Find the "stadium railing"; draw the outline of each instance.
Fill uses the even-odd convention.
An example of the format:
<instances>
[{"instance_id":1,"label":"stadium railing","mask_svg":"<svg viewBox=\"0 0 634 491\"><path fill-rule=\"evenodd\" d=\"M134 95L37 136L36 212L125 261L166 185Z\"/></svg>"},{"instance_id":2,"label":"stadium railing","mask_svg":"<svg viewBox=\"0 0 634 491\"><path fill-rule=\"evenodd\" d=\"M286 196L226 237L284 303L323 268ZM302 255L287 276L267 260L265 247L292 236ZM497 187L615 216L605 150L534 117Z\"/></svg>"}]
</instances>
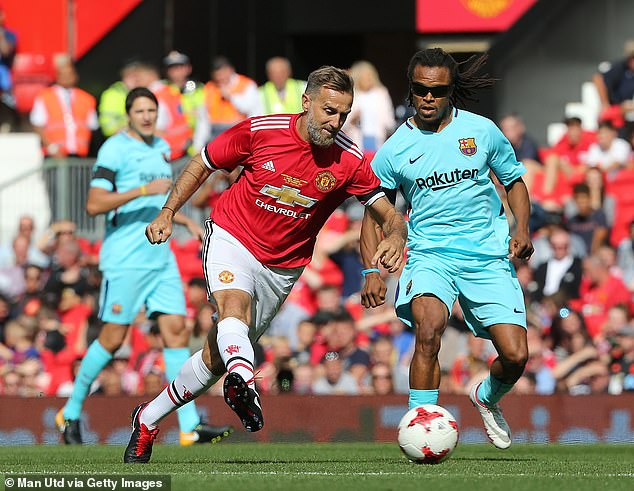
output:
<instances>
[{"instance_id":1,"label":"stadium railing","mask_svg":"<svg viewBox=\"0 0 634 491\"><path fill-rule=\"evenodd\" d=\"M0 183L0 224L14 223L20 215L28 214L48 217L47 224L62 220L72 220L77 226L77 234L92 241L103 238L105 220L104 215L90 217L85 210L85 204L90 184L92 168L96 159L88 158L68 158L66 159L45 159L41 168L26 171L10 179ZM186 214L201 224L205 217L204 212L187 203L181 210ZM189 159L180 159L172 163L175 179ZM181 227L176 227L174 237L178 240L185 238L188 233ZM5 234L14 230L4 230Z\"/></svg>"}]
</instances>

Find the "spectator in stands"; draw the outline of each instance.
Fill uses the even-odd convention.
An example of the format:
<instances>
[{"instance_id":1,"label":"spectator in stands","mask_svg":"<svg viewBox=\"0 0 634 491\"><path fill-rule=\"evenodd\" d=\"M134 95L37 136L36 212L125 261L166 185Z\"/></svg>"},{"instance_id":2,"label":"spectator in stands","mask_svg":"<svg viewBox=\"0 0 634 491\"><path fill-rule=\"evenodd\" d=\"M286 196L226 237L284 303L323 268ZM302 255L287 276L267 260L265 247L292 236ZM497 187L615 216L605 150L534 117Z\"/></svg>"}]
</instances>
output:
<instances>
[{"instance_id":1,"label":"spectator in stands","mask_svg":"<svg viewBox=\"0 0 634 491\"><path fill-rule=\"evenodd\" d=\"M17 40L17 34L5 27L6 15L2 6L0 4L0 132L5 132L5 125L11 126L15 119L15 114L13 110L15 107L15 100L13 94L13 84L11 76L11 69L16 52Z\"/></svg>"},{"instance_id":2,"label":"spectator in stands","mask_svg":"<svg viewBox=\"0 0 634 491\"><path fill-rule=\"evenodd\" d=\"M346 215L348 223L347 230L340 234L333 234L332 238L324 242L323 246L330 259L336 264L343 274L342 293L342 297L346 299L361 290L362 282L361 284L363 267L359 250L359 237L364 210L364 206L355 201L350 203L346 211Z\"/></svg>"},{"instance_id":3,"label":"spectator in stands","mask_svg":"<svg viewBox=\"0 0 634 491\"><path fill-rule=\"evenodd\" d=\"M590 167L598 167L607 174L608 178L613 179L617 172L625 167L629 161L630 155L632 148L628 141L618 137L617 131L613 124L604 120L599 125L596 142L591 144L585 157L585 164Z\"/></svg>"},{"instance_id":4,"label":"spectator in stands","mask_svg":"<svg viewBox=\"0 0 634 491\"><path fill-rule=\"evenodd\" d=\"M549 395L555 392L556 385L556 381L552 374L552 368L556 365L556 360L554 354L546 345L540 329L534 325L529 323L527 330L527 336L529 356L524 375L531 377L534 381L534 393L541 395Z\"/></svg>"},{"instance_id":5,"label":"spectator in stands","mask_svg":"<svg viewBox=\"0 0 634 491\"><path fill-rule=\"evenodd\" d=\"M631 319L627 308L623 305L615 305L608 310L607 318L601 327L601 331L593 340L595 345L602 356L610 353L614 347L618 345L618 342L616 338L619 332L626 327L627 327Z\"/></svg>"},{"instance_id":6,"label":"spectator in stands","mask_svg":"<svg viewBox=\"0 0 634 491\"><path fill-rule=\"evenodd\" d=\"M310 349L315 339L317 328L315 324L310 320L307 319L302 321L297 325L296 340L294 348L293 357L299 364L304 364L310 362L311 353Z\"/></svg>"},{"instance_id":7,"label":"spectator in stands","mask_svg":"<svg viewBox=\"0 0 634 491\"><path fill-rule=\"evenodd\" d=\"M291 63L287 58L281 57L272 57L266 63L267 82L259 88L260 93L262 100L263 114L298 113L302 111L302 95L306 86L306 81L293 79Z\"/></svg>"},{"instance_id":8,"label":"spectator in stands","mask_svg":"<svg viewBox=\"0 0 634 491\"><path fill-rule=\"evenodd\" d=\"M536 230L533 240L535 251L531 259L529 264L535 269L553 257L554 253L550 244L550 236L557 231L561 230L568 231L563 225L561 217L557 218ZM573 256L582 258L587 255L586 246L582 238L576 235L570 235L570 250Z\"/></svg>"},{"instance_id":9,"label":"spectator in stands","mask_svg":"<svg viewBox=\"0 0 634 491\"><path fill-rule=\"evenodd\" d=\"M36 265L28 264L24 269L24 291L16 299L14 310L16 316L22 315L31 316L37 315L42 304L42 298L41 298L43 283L43 269Z\"/></svg>"},{"instance_id":10,"label":"spectator in stands","mask_svg":"<svg viewBox=\"0 0 634 491\"><path fill-rule=\"evenodd\" d=\"M312 390L314 369L310 364L303 363L296 366L293 370L293 377L292 390L294 394L305 395L311 394Z\"/></svg>"},{"instance_id":11,"label":"spectator in stands","mask_svg":"<svg viewBox=\"0 0 634 491\"><path fill-rule=\"evenodd\" d=\"M541 301L543 297L555 294L561 292L564 296L566 300L574 298L578 298L582 275L582 260L578 257L574 257L570 250L570 234L566 231L562 229L556 229L549 237L551 247L554 255L546 262L537 267L534 273L534 279L537 284L537 288L533 298L537 301Z\"/></svg>"},{"instance_id":12,"label":"spectator in stands","mask_svg":"<svg viewBox=\"0 0 634 491\"><path fill-rule=\"evenodd\" d=\"M602 210L605 216L608 228L612 227L614 223L616 200L612 195L607 193L605 179L605 175L601 169L597 167L591 167L586 170L585 176L583 182L588 185L590 193L590 205L593 210ZM578 212L574 199L570 199L566 201L564 209L564 217L569 218L575 216Z\"/></svg>"},{"instance_id":13,"label":"spectator in stands","mask_svg":"<svg viewBox=\"0 0 634 491\"><path fill-rule=\"evenodd\" d=\"M485 345L488 341L482 338L473 336L469 336L467 340L468 352L458 355L454 360L450 372L451 385L453 393L464 394L468 394L469 390L473 384L480 382L485 379L488 374L489 367L488 362L488 354Z\"/></svg>"},{"instance_id":14,"label":"spectator in stands","mask_svg":"<svg viewBox=\"0 0 634 491\"><path fill-rule=\"evenodd\" d=\"M363 150L369 152L376 152L392 132L396 124L392 100L386 88L381 82L377 71L374 65L367 61L358 61L352 65L350 71L355 83L355 97L351 113L344 128Z\"/></svg>"},{"instance_id":15,"label":"spectator in stands","mask_svg":"<svg viewBox=\"0 0 634 491\"><path fill-rule=\"evenodd\" d=\"M371 394L380 396L389 395L394 393L394 387L392 379L391 367L389 365L382 363L378 363L373 366L370 373L371 377Z\"/></svg>"},{"instance_id":16,"label":"spectator in stands","mask_svg":"<svg viewBox=\"0 0 634 491\"><path fill-rule=\"evenodd\" d=\"M609 268L599 256L590 256L583 261L583 276L580 291L580 299L569 302L573 308L582 312L589 333L593 338L600 333L601 327L606 320L609 308L618 304L631 305L631 295L621 280L610 273Z\"/></svg>"},{"instance_id":17,"label":"spectator in stands","mask_svg":"<svg viewBox=\"0 0 634 491\"><path fill-rule=\"evenodd\" d=\"M315 380L312 387L312 392L317 395L355 395L359 393L359 388L356 380L354 376L344 370L343 362L337 352L333 351L325 354L322 361L322 365L324 370L324 375Z\"/></svg>"},{"instance_id":18,"label":"spectator in stands","mask_svg":"<svg viewBox=\"0 0 634 491\"><path fill-rule=\"evenodd\" d=\"M127 127L128 120L125 108L125 100L127 95L130 90L140 85L138 78L139 69L142 67L142 63L136 60L125 63L120 71L120 80L109 86L101 95L98 108L99 114L99 122L102 132L105 137L109 137L122 130Z\"/></svg>"},{"instance_id":19,"label":"spectator in stands","mask_svg":"<svg viewBox=\"0 0 634 491\"><path fill-rule=\"evenodd\" d=\"M94 97L76 86L78 82L78 76L72 61L60 62L56 69L56 81L54 85L45 89L36 97L30 116L30 121L36 131L40 136L44 153L46 157L61 158L72 156L85 157L88 153L92 136L91 132L99 127L96 109L96 101Z\"/></svg>"},{"instance_id":20,"label":"spectator in stands","mask_svg":"<svg viewBox=\"0 0 634 491\"><path fill-rule=\"evenodd\" d=\"M629 226L629 237L625 239L619 244L617 254L617 263L623 274L623 280L627 287L632 291L634 291L634 219Z\"/></svg>"},{"instance_id":21,"label":"spectator in stands","mask_svg":"<svg viewBox=\"0 0 634 491\"><path fill-rule=\"evenodd\" d=\"M88 270L81 265L81 251L79 245L76 241L66 241L59 244L55 252L55 264L44 288L45 300L46 304L50 306L57 306L60 302L65 289L69 288L81 296L88 292L89 288L87 279L88 275Z\"/></svg>"},{"instance_id":22,"label":"spectator in stands","mask_svg":"<svg viewBox=\"0 0 634 491\"><path fill-rule=\"evenodd\" d=\"M29 246L28 239L23 236L16 236L13 241L13 261L0 267L0 293L4 293L11 298L14 299L23 294L25 286L24 279L24 269L28 263Z\"/></svg>"},{"instance_id":23,"label":"spectator in stands","mask_svg":"<svg viewBox=\"0 0 634 491\"><path fill-rule=\"evenodd\" d=\"M370 366L370 357L367 351L360 348L357 343L357 337L358 333L355 327L354 320L345 308L340 308L333 316L329 323L330 324L327 339L329 351L337 352L344 369L354 377L360 387L361 386Z\"/></svg>"},{"instance_id":24,"label":"spectator in stands","mask_svg":"<svg viewBox=\"0 0 634 491\"><path fill-rule=\"evenodd\" d=\"M11 303L8 297L5 296L0 293L0 343L5 343L5 327L7 323L11 318Z\"/></svg>"},{"instance_id":25,"label":"spectator in stands","mask_svg":"<svg viewBox=\"0 0 634 491\"><path fill-rule=\"evenodd\" d=\"M218 134L238 122L250 117L262 114L263 110L257 85L253 80L241 74L236 73L234 66L227 58L221 56L214 59L212 63L211 80L205 86L205 95L209 119L212 126L211 139L215 138Z\"/></svg>"},{"instance_id":26,"label":"spectator in stands","mask_svg":"<svg viewBox=\"0 0 634 491\"><path fill-rule=\"evenodd\" d=\"M591 144L596 141L596 133L582 129L582 120L577 117L569 117L564 120L566 127L566 132L561 138L548 152L544 160L544 166L545 176L542 190L545 196L549 196L554 190L558 180L563 177L567 179L583 170L583 159Z\"/></svg>"},{"instance_id":27,"label":"spectator in stands","mask_svg":"<svg viewBox=\"0 0 634 491\"><path fill-rule=\"evenodd\" d=\"M609 387L609 394L620 395L623 391L634 392L634 326L630 323L619 330L616 334L616 343L610 354L610 367L612 372Z\"/></svg>"},{"instance_id":28,"label":"spectator in stands","mask_svg":"<svg viewBox=\"0 0 634 491\"><path fill-rule=\"evenodd\" d=\"M189 57L185 54L172 50L163 60L169 85L174 93L180 93L180 100L185 121L191 130L192 145L187 149L190 156L199 152L209 139L211 130L205 102L204 87L201 83L191 79L192 67Z\"/></svg>"},{"instance_id":29,"label":"spectator in stands","mask_svg":"<svg viewBox=\"0 0 634 491\"><path fill-rule=\"evenodd\" d=\"M504 135L509 141L514 149L517 160L521 161L526 166L527 172L522 178L530 191L532 184L535 174L541 170L542 166L539 160L537 143L531 136L527 134L525 125L522 119L516 114L510 114L503 117L499 123L500 128Z\"/></svg>"},{"instance_id":30,"label":"spectator in stands","mask_svg":"<svg viewBox=\"0 0 634 491\"><path fill-rule=\"evenodd\" d=\"M588 254L595 254L601 246L605 244L608 238L608 231L607 220L602 209L592 210L590 189L588 185L584 183L578 183L573 188L573 197L577 213L567 220L567 226L571 233L578 236L583 239Z\"/></svg>"},{"instance_id":31,"label":"spectator in stands","mask_svg":"<svg viewBox=\"0 0 634 491\"><path fill-rule=\"evenodd\" d=\"M600 119L610 119L620 126L624 126L624 115L628 121L628 127L634 119L634 109L632 101L634 97L634 41L630 40L625 43L624 58L614 63L602 63L599 67L599 71L592 77L601 102L602 110Z\"/></svg>"},{"instance_id":32,"label":"spectator in stands","mask_svg":"<svg viewBox=\"0 0 634 491\"><path fill-rule=\"evenodd\" d=\"M597 379L603 378L607 383L607 366L599 358L599 354L589 334L579 313L563 309L560 317L556 319L552 326L553 350L557 358L557 362L551 373L557 381L558 390L567 392L573 395L579 395L602 391L608 388L606 382L600 391L595 386Z\"/></svg>"},{"instance_id":33,"label":"spectator in stands","mask_svg":"<svg viewBox=\"0 0 634 491\"><path fill-rule=\"evenodd\" d=\"M19 218L18 229L10 248L6 245L0 245L0 268L15 265L34 264L43 267L47 267L49 260L33 243L33 236L34 224L33 217L29 215L23 215Z\"/></svg>"}]
</instances>

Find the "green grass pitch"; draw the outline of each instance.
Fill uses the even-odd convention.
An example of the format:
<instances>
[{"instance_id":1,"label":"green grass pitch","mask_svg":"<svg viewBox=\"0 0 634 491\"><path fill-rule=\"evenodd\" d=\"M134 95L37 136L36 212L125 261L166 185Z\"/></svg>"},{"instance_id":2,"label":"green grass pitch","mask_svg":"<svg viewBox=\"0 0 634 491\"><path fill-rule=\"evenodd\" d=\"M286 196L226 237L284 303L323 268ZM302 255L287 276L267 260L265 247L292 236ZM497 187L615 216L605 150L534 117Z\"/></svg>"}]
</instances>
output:
<instances>
[{"instance_id":1,"label":"green grass pitch","mask_svg":"<svg viewBox=\"0 0 634 491\"><path fill-rule=\"evenodd\" d=\"M434 466L410 464L401 454L396 444L370 443L284 444L221 443L217 445L185 447L156 445L150 465L122 465L123 447L111 446L66 447L62 446L30 446L0 447L0 473L115 474L168 474L172 476L172 489L189 491L202 490L327 490L395 490L456 491L497 490L512 491L535 490L634 490L634 447L630 445L516 445L503 452L489 445L460 445L448 461ZM0 490L4 485L4 479L0 479Z\"/></svg>"}]
</instances>

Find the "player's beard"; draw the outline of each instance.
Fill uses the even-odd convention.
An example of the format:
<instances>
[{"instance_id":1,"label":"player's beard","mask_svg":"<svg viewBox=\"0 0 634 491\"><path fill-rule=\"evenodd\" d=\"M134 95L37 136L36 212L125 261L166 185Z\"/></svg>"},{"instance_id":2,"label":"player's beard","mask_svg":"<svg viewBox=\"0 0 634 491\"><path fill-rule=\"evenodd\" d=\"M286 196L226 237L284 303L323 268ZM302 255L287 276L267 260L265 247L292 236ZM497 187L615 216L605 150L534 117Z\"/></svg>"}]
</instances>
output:
<instances>
[{"instance_id":1,"label":"player's beard","mask_svg":"<svg viewBox=\"0 0 634 491\"><path fill-rule=\"evenodd\" d=\"M307 115L307 129L309 137L310 143L320 147L328 147L334 143L336 134L334 135L329 134L328 136L324 135L322 129L315 122L309 111Z\"/></svg>"}]
</instances>

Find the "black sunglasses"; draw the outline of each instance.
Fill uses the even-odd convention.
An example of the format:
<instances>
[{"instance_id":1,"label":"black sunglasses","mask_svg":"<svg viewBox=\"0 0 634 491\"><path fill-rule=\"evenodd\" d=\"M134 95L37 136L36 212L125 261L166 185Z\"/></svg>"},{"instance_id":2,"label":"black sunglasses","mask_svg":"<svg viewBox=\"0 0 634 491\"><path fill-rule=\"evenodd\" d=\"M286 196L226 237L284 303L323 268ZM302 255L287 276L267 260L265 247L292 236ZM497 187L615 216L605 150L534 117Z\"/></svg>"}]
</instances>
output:
<instances>
[{"instance_id":1,"label":"black sunglasses","mask_svg":"<svg viewBox=\"0 0 634 491\"><path fill-rule=\"evenodd\" d=\"M429 92L433 98L442 98L447 96L452 90L452 86L448 85L428 86L415 82L411 82L411 89L413 93L417 96L422 97L426 97Z\"/></svg>"}]
</instances>

